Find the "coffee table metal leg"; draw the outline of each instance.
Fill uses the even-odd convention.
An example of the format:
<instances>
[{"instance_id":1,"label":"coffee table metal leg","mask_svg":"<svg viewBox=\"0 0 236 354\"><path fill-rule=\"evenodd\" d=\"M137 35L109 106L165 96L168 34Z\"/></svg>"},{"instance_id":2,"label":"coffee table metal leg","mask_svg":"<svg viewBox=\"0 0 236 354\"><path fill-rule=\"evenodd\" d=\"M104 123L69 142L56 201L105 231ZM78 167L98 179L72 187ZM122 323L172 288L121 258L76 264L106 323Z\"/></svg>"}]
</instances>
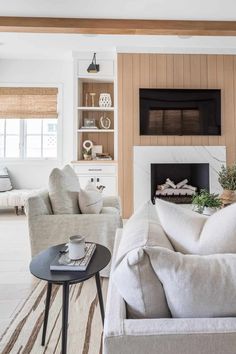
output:
<instances>
[{"instance_id":1,"label":"coffee table metal leg","mask_svg":"<svg viewBox=\"0 0 236 354\"><path fill-rule=\"evenodd\" d=\"M100 277L99 272L95 274L96 283L98 296L100 308L101 315L102 319L102 323L104 324L104 309L102 293L101 286Z\"/></svg>"},{"instance_id":2,"label":"coffee table metal leg","mask_svg":"<svg viewBox=\"0 0 236 354\"><path fill-rule=\"evenodd\" d=\"M67 338L68 320L69 302L69 282L65 282L64 284L63 282L63 292L62 311L62 354L66 354L67 348Z\"/></svg>"},{"instance_id":3,"label":"coffee table metal leg","mask_svg":"<svg viewBox=\"0 0 236 354\"><path fill-rule=\"evenodd\" d=\"M52 287L52 283L48 282L47 285L47 289L46 300L45 307L44 320L43 327L42 340L41 345L43 346L45 345L45 341L47 328L48 319L50 303L51 293Z\"/></svg>"}]
</instances>

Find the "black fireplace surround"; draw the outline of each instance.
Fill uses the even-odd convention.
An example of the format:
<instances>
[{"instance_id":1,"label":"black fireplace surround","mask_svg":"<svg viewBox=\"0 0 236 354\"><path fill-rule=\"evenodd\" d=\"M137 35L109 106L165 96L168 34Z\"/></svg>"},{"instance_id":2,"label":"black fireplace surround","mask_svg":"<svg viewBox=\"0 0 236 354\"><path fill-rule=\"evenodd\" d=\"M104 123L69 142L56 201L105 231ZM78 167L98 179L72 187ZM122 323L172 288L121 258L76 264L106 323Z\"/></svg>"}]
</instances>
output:
<instances>
[{"instance_id":1,"label":"black fireplace surround","mask_svg":"<svg viewBox=\"0 0 236 354\"><path fill-rule=\"evenodd\" d=\"M168 178L176 183L186 179L188 180L188 184L197 187L197 193L202 189L209 191L209 163L152 163L151 165L151 199L155 204L157 185L161 185L165 183L166 179ZM186 199L181 197L174 200L177 203L191 203L192 197ZM171 202L171 197L167 199ZM165 197L161 199L166 199Z\"/></svg>"},{"instance_id":2,"label":"black fireplace surround","mask_svg":"<svg viewBox=\"0 0 236 354\"><path fill-rule=\"evenodd\" d=\"M181 136L192 135L221 135L221 91L218 89L139 89L140 105L140 135L177 135Z\"/></svg>"}]
</instances>

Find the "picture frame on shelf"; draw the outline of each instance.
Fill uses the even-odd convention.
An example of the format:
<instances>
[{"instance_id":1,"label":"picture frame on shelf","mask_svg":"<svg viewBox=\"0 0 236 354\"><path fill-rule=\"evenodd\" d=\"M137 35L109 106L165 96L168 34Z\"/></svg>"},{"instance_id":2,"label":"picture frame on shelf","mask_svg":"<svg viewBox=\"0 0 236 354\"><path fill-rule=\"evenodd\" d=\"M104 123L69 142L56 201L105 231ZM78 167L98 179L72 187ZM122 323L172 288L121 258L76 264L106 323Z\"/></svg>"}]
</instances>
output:
<instances>
[{"instance_id":1,"label":"picture frame on shelf","mask_svg":"<svg viewBox=\"0 0 236 354\"><path fill-rule=\"evenodd\" d=\"M103 150L103 146L101 145L93 145L92 150L92 158L95 159L97 154L102 154Z\"/></svg>"},{"instance_id":2,"label":"picture frame on shelf","mask_svg":"<svg viewBox=\"0 0 236 354\"><path fill-rule=\"evenodd\" d=\"M93 118L84 118L83 121L83 127L82 125L81 129L98 129L98 127L96 125L96 120Z\"/></svg>"}]
</instances>

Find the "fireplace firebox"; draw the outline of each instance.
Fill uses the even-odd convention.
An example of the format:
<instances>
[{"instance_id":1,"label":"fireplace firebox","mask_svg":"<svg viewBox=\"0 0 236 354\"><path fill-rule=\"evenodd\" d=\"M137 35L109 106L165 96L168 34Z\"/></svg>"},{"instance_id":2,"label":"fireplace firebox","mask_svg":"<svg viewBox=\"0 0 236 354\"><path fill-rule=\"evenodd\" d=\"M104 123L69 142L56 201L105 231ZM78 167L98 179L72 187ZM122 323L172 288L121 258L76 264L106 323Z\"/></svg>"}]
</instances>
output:
<instances>
[{"instance_id":1,"label":"fireplace firebox","mask_svg":"<svg viewBox=\"0 0 236 354\"><path fill-rule=\"evenodd\" d=\"M153 163L151 165L151 198L154 203L156 198L161 198L161 199L177 203L182 203L187 204L191 203L193 195L198 192L202 189L209 191L209 187L210 183L209 178L209 163Z\"/></svg>"}]
</instances>

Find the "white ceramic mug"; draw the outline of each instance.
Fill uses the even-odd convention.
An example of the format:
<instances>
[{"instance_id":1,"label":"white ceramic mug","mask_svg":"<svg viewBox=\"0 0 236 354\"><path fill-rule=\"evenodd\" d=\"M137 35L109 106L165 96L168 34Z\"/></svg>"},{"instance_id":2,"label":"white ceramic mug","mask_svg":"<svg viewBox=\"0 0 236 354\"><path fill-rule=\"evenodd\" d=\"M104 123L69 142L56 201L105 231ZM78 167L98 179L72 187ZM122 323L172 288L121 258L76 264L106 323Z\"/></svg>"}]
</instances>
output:
<instances>
[{"instance_id":1,"label":"white ceramic mug","mask_svg":"<svg viewBox=\"0 0 236 354\"><path fill-rule=\"evenodd\" d=\"M69 238L69 258L72 260L77 260L83 258L85 255L85 237L78 235L74 235Z\"/></svg>"}]
</instances>

